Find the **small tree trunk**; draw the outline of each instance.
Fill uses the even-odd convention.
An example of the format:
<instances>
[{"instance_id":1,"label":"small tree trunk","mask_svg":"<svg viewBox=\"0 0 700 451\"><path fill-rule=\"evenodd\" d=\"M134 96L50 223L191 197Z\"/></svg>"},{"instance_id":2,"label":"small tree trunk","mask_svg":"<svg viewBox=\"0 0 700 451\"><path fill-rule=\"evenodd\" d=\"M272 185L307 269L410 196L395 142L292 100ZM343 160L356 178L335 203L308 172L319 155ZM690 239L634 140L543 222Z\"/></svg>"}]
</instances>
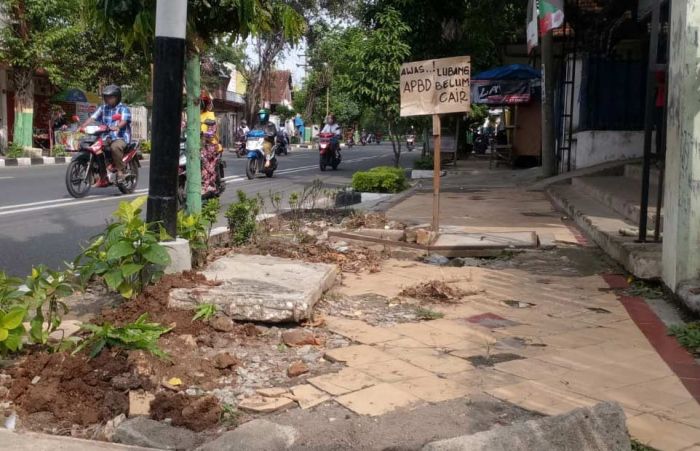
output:
<instances>
[{"instance_id":1,"label":"small tree trunk","mask_svg":"<svg viewBox=\"0 0 700 451\"><path fill-rule=\"evenodd\" d=\"M200 55L197 53L193 53L189 56L186 66L187 110L187 140L186 144L187 148L187 209L189 214L197 213L201 212L201 206L202 186L200 156L201 149L200 130L200 102L201 80Z\"/></svg>"},{"instance_id":2,"label":"small tree trunk","mask_svg":"<svg viewBox=\"0 0 700 451\"><path fill-rule=\"evenodd\" d=\"M13 135L13 142L24 147L32 147L33 143L33 106L34 102L33 81L33 71L30 69L20 68L16 68L13 73L13 79L15 87L15 99L14 103L15 117Z\"/></svg>"},{"instance_id":3,"label":"small tree trunk","mask_svg":"<svg viewBox=\"0 0 700 451\"><path fill-rule=\"evenodd\" d=\"M401 149L401 143L398 135L395 134L396 127L390 119L388 122L389 134L392 144L394 156L394 166L398 168L400 163Z\"/></svg>"}]
</instances>

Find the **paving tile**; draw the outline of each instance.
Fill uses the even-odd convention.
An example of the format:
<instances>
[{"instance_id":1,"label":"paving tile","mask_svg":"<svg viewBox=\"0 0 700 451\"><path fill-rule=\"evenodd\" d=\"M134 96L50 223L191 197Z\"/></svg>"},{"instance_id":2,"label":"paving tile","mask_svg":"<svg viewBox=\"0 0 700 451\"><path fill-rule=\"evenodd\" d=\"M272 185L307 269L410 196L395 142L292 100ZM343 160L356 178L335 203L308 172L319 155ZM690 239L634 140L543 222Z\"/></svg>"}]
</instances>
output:
<instances>
[{"instance_id":1,"label":"paving tile","mask_svg":"<svg viewBox=\"0 0 700 451\"><path fill-rule=\"evenodd\" d=\"M478 368L471 371L460 373L450 374L443 376L447 379L458 383L464 386L473 392L483 392L494 388L517 384L526 380L522 378L508 373L498 371L492 368Z\"/></svg>"},{"instance_id":2,"label":"paving tile","mask_svg":"<svg viewBox=\"0 0 700 451\"><path fill-rule=\"evenodd\" d=\"M395 382L408 379L430 376L432 373L416 366L410 364L404 361L396 359L396 360L385 361L358 366L357 368L371 376L384 382Z\"/></svg>"},{"instance_id":3,"label":"paving tile","mask_svg":"<svg viewBox=\"0 0 700 451\"><path fill-rule=\"evenodd\" d=\"M510 385L487 390L487 393L499 399L515 404L522 408L538 412L547 415L557 415L565 413L576 408L595 405L598 401L593 399L569 392L552 389L550 386L532 381L526 381L514 385Z\"/></svg>"},{"instance_id":4,"label":"paving tile","mask_svg":"<svg viewBox=\"0 0 700 451\"><path fill-rule=\"evenodd\" d=\"M403 338L382 343L377 345L377 348L387 353L394 355L401 355L407 352L411 352L420 351L427 352L435 350L447 350L450 348L437 348L407 337L401 337Z\"/></svg>"},{"instance_id":5,"label":"paving tile","mask_svg":"<svg viewBox=\"0 0 700 451\"><path fill-rule=\"evenodd\" d=\"M305 384L293 387L291 389L293 398L299 405L303 409L308 409L331 399L328 394L308 384Z\"/></svg>"},{"instance_id":6,"label":"paving tile","mask_svg":"<svg viewBox=\"0 0 700 451\"><path fill-rule=\"evenodd\" d=\"M362 321L335 317L327 317L326 324L328 329L333 332L364 344L375 344L400 338L397 334L386 328L372 326Z\"/></svg>"},{"instance_id":7,"label":"paving tile","mask_svg":"<svg viewBox=\"0 0 700 451\"><path fill-rule=\"evenodd\" d=\"M324 357L332 361L345 363L349 366L356 366L376 362L391 360L396 358L373 347L365 345L355 345L349 347L327 350Z\"/></svg>"},{"instance_id":8,"label":"paving tile","mask_svg":"<svg viewBox=\"0 0 700 451\"><path fill-rule=\"evenodd\" d=\"M666 366L651 347L647 345L643 346L635 346L625 343L612 342L597 345L587 346L561 352L548 353L537 357L541 360L561 366L573 369L586 369L608 364L627 362L633 362L638 367L642 361L644 367L648 367L649 365L658 366L662 368Z\"/></svg>"},{"instance_id":9,"label":"paving tile","mask_svg":"<svg viewBox=\"0 0 700 451\"><path fill-rule=\"evenodd\" d=\"M432 376L429 376L420 378L407 380L392 384L392 385L425 401L433 403L446 401L463 397L474 392L467 386L457 382Z\"/></svg>"},{"instance_id":10,"label":"paving tile","mask_svg":"<svg viewBox=\"0 0 700 451\"><path fill-rule=\"evenodd\" d=\"M566 374L540 379L541 382L546 383L556 388L564 389L579 393L599 399L605 399L604 394L609 391L632 385L658 380L668 375L662 373L654 374L653 369L649 370L636 368L634 366L606 365L598 368L586 370L570 370Z\"/></svg>"},{"instance_id":11,"label":"paving tile","mask_svg":"<svg viewBox=\"0 0 700 451\"><path fill-rule=\"evenodd\" d=\"M425 325L429 327L464 339L467 341L478 344L494 343L496 340L493 333L486 328L481 327L468 322L466 319L458 319L454 320L448 319L440 319L438 320L426 322Z\"/></svg>"},{"instance_id":12,"label":"paving tile","mask_svg":"<svg viewBox=\"0 0 700 451\"><path fill-rule=\"evenodd\" d=\"M695 428L682 423L671 421L652 414L644 414L628 419L627 423L630 434L633 438L654 448L666 451L678 451L686 449L691 446L700 443L700 429Z\"/></svg>"},{"instance_id":13,"label":"paving tile","mask_svg":"<svg viewBox=\"0 0 700 451\"><path fill-rule=\"evenodd\" d=\"M461 337L430 327L423 323L405 323L394 327L393 326L392 331L413 339L417 341L433 347L445 347L458 346L468 341Z\"/></svg>"},{"instance_id":14,"label":"paving tile","mask_svg":"<svg viewBox=\"0 0 700 451\"><path fill-rule=\"evenodd\" d=\"M581 347L603 343L606 339L596 335L594 331L595 328L588 328L584 329L578 330L572 332L568 332L561 334L548 335L542 338L542 342L551 348L574 349Z\"/></svg>"},{"instance_id":15,"label":"paving tile","mask_svg":"<svg viewBox=\"0 0 700 451\"><path fill-rule=\"evenodd\" d=\"M377 385L355 392L338 397L336 401L345 407L360 415L379 416L403 407L408 407L422 402L419 398L390 384L385 383Z\"/></svg>"},{"instance_id":16,"label":"paving tile","mask_svg":"<svg viewBox=\"0 0 700 451\"><path fill-rule=\"evenodd\" d=\"M538 359L525 359L506 362L495 365L495 369L527 379L532 380L537 380L553 378L563 376L569 373L570 369L542 361Z\"/></svg>"},{"instance_id":17,"label":"paving tile","mask_svg":"<svg viewBox=\"0 0 700 451\"><path fill-rule=\"evenodd\" d=\"M399 356L400 359L418 367L436 374L448 374L459 373L472 370L474 368L468 361L445 353L432 351L433 352L423 352L405 353Z\"/></svg>"},{"instance_id":18,"label":"paving tile","mask_svg":"<svg viewBox=\"0 0 700 451\"><path fill-rule=\"evenodd\" d=\"M700 429L700 405L697 401L693 400L674 406L670 409L662 410L657 413L658 415L668 419L686 424Z\"/></svg>"},{"instance_id":19,"label":"paving tile","mask_svg":"<svg viewBox=\"0 0 700 451\"><path fill-rule=\"evenodd\" d=\"M602 398L617 401L626 406L639 411L652 413L656 411L668 411L672 410L674 406L682 404L689 401L695 402L678 378L674 376L671 376L666 378L654 380L650 382L623 387L608 391L603 393Z\"/></svg>"},{"instance_id":20,"label":"paving tile","mask_svg":"<svg viewBox=\"0 0 700 451\"><path fill-rule=\"evenodd\" d=\"M340 372L333 374L329 374L308 379L308 382L320 389L334 396L337 396L356 391L379 383L378 380L354 368L343 368Z\"/></svg>"}]
</instances>

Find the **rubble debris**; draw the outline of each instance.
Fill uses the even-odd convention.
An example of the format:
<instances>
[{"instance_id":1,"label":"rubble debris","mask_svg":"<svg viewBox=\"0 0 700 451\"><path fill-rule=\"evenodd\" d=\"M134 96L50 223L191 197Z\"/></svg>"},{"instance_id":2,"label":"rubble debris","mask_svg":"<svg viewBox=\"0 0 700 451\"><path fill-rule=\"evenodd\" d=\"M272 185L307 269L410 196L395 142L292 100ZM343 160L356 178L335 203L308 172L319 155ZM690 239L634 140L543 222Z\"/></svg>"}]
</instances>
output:
<instances>
[{"instance_id":1,"label":"rubble debris","mask_svg":"<svg viewBox=\"0 0 700 451\"><path fill-rule=\"evenodd\" d=\"M138 416L150 416L151 403L156 397L151 393L140 391L129 391L129 417L132 418Z\"/></svg>"},{"instance_id":2,"label":"rubble debris","mask_svg":"<svg viewBox=\"0 0 700 451\"><path fill-rule=\"evenodd\" d=\"M299 347L307 345L317 346L322 344L320 340L316 337L314 333L306 329L292 329L294 330L285 331L282 335L282 340L285 345L292 347Z\"/></svg>"},{"instance_id":3,"label":"rubble debris","mask_svg":"<svg viewBox=\"0 0 700 451\"><path fill-rule=\"evenodd\" d=\"M233 321L229 318L224 316L219 316L211 321L210 324L214 329L220 332L230 332L234 330L234 325Z\"/></svg>"},{"instance_id":4,"label":"rubble debris","mask_svg":"<svg viewBox=\"0 0 700 451\"><path fill-rule=\"evenodd\" d=\"M270 413L289 408L295 406L295 401L287 397L278 397L274 398L259 396L255 396L245 399L238 404L238 409L254 413Z\"/></svg>"},{"instance_id":5,"label":"rubble debris","mask_svg":"<svg viewBox=\"0 0 700 451\"><path fill-rule=\"evenodd\" d=\"M308 384L296 386L291 388L293 398L299 405L303 409L308 409L316 406L331 399L329 395Z\"/></svg>"},{"instance_id":6,"label":"rubble debris","mask_svg":"<svg viewBox=\"0 0 700 451\"><path fill-rule=\"evenodd\" d=\"M457 288L453 288L443 281L433 280L406 288L399 293L399 296L407 297L417 299L429 303L458 303L461 298L470 294L464 292Z\"/></svg>"},{"instance_id":7,"label":"rubble debris","mask_svg":"<svg viewBox=\"0 0 700 451\"><path fill-rule=\"evenodd\" d=\"M239 359L227 352L222 353L218 354L214 357L214 366L218 369L226 369L237 365L240 363Z\"/></svg>"},{"instance_id":8,"label":"rubble debris","mask_svg":"<svg viewBox=\"0 0 700 451\"><path fill-rule=\"evenodd\" d=\"M293 363L288 367L287 372L288 377L293 378L309 372L309 368L303 361L298 361Z\"/></svg>"}]
</instances>

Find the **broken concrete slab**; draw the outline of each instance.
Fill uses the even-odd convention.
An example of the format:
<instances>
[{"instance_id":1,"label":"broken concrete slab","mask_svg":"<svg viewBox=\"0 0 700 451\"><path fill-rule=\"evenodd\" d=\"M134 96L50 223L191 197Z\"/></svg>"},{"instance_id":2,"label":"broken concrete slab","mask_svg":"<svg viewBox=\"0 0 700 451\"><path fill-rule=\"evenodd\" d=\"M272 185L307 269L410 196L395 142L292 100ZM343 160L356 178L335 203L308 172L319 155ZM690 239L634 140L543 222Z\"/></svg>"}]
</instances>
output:
<instances>
[{"instance_id":1,"label":"broken concrete slab","mask_svg":"<svg viewBox=\"0 0 700 451\"><path fill-rule=\"evenodd\" d=\"M197 434L187 429L170 426L170 425L143 417L140 417L124 421L118 426L113 438L115 442L130 445L147 447L168 450L188 450L193 449L201 444L202 440Z\"/></svg>"},{"instance_id":2,"label":"broken concrete slab","mask_svg":"<svg viewBox=\"0 0 700 451\"><path fill-rule=\"evenodd\" d=\"M381 229L377 229L361 228L353 232L358 235L378 238L393 241L403 241L405 237L405 234L403 230Z\"/></svg>"},{"instance_id":3,"label":"broken concrete slab","mask_svg":"<svg viewBox=\"0 0 700 451\"><path fill-rule=\"evenodd\" d=\"M334 396L337 396L356 391L378 384L378 380L354 368L343 368L340 372L333 374L329 374L309 379L308 382L320 389Z\"/></svg>"},{"instance_id":4,"label":"broken concrete slab","mask_svg":"<svg viewBox=\"0 0 700 451\"><path fill-rule=\"evenodd\" d=\"M443 233L438 236L437 240L433 243L433 247L449 249L450 248L494 249L505 249L514 248L518 249L527 248L537 248L538 242L537 234L534 232L490 232L488 233Z\"/></svg>"},{"instance_id":5,"label":"broken concrete slab","mask_svg":"<svg viewBox=\"0 0 700 451\"><path fill-rule=\"evenodd\" d=\"M150 406L151 402L156 398L152 393L137 391L129 391L129 417L146 416L150 416Z\"/></svg>"},{"instance_id":6,"label":"broken concrete slab","mask_svg":"<svg viewBox=\"0 0 700 451\"><path fill-rule=\"evenodd\" d=\"M302 409L308 409L316 406L331 399L327 394L319 390L308 384L292 387L292 394L294 399Z\"/></svg>"},{"instance_id":7,"label":"broken concrete slab","mask_svg":"<svg viewBox=\"0 0 700 451\"><path fill-rule=\"evenodd\" d=\"M258 419L244 424L232 431L226 433L215 440L204 445L197 449L197 451L273 451L286 450L293 446L299 435L298 431L294 428L290 426L284 426L273 423L266 420Z\"/></svg>"},{"instance_id":8,"label":"broken concrete slab","mask_svg":"<svg viewBox=\"0 0 700 451\"><path fill-rule=\"evenodd\" d=\"M238 406L239 409L255 413L269 413L289 408L295 405L295 402L291 399L287 397L281 397L275 398L259 396L255 396L253 397L247 398L240 402Z\"/></svg>"},{"instance_id":9,"label":"broken concrete slab","mask_svg":"<svg viewBox=\"0 0 700 451\"><path fill-rule=\"evenodd\" d=\"M430 443L423 447L423 451L521 451L598 450L602 451L615 450L631 450L631 445L623 409L617 403L602 403L592 407L577 409L562 415L533 420L505 427L498 427L479 433Z\"/></svg>"},{"instance_id":10,"label":"broken concrete slab","mask_svg":"<svg viewBox=\"0 0 700 451\"><path fill-rule=\"evenodd\" d=\"M69 437L52 435L29 432L13 432L6 429L0 428L0 442L3 450L12 451L58 451L69 450L92 451L146 451L153 450L153 448L138 447L106 442L73 438Z\"/></svg>"},{"instance_id":11,"label":"broken concrete slab","mask_svg":"<svg viewBox=\"0 0 700 451\"><path fill-rule=\"evenodd\" d=\"M305 262L268 256L250 255L232 255L220 259L210 265L203 273L208 279L222 282L221 286L171 290L169 306L173 308L191 310L203 303L212 303L218 306L220 311L237 320L268 322L297 322L310 318L312 309L323 293L333 286L339 273L338 269L333 265Z\"/></svg>"}]
</instances>

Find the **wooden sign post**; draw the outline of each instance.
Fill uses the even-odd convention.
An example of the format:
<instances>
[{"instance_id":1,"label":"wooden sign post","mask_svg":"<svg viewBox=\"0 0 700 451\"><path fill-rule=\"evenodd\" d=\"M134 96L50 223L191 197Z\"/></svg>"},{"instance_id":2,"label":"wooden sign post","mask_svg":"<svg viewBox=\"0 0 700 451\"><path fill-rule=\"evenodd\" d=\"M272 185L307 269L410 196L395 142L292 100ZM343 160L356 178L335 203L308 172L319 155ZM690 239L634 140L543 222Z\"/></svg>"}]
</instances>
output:
<instances>
[{"instance_id":1,"label":"wooden sign post","mask_svg":"<svg viewBox=\"0 0 700 451\"><path fill-rule=\"evenodd\" d=\"M441 156L441 121L440 114L469 112L471 104L471 69L469 56L406 63L402 65L400 77L401 91L401 116L433 115L434 161L433 192L433 216L432 227L435 239L439 233Z\"/></svg>"}]
</instances>

